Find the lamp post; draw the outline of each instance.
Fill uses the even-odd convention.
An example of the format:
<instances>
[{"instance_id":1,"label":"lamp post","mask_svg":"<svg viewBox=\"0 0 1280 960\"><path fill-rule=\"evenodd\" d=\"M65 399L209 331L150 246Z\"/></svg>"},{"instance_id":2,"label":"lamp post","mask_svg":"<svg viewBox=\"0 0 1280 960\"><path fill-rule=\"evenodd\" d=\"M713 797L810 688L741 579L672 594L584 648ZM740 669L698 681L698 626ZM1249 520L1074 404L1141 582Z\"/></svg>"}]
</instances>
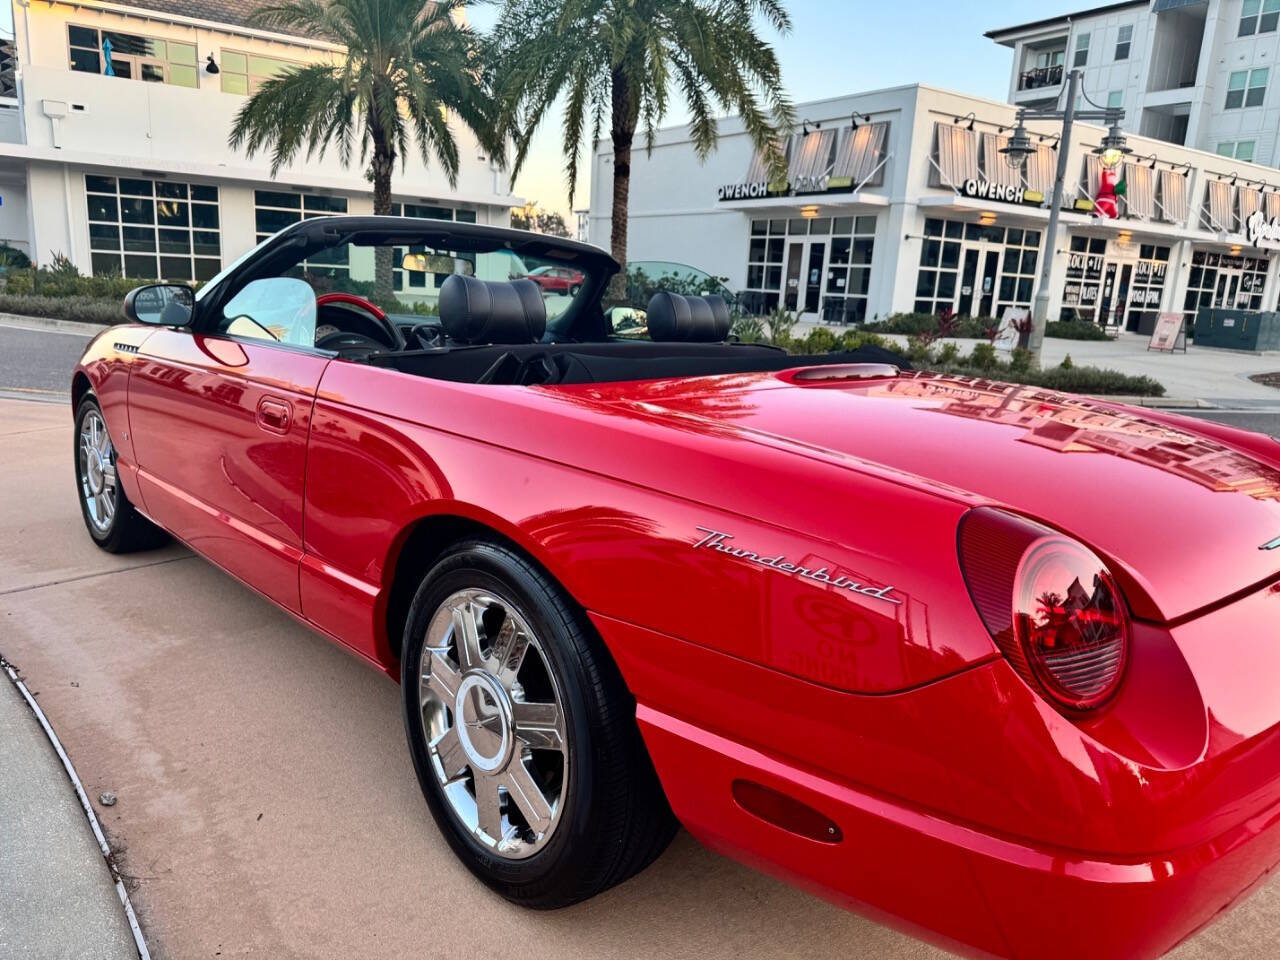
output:
<instances>
[{"instance_id":1,"label":"lamp post","mask_svg":"<svg viewBox=\"0 0 1280 960\"><path fill-rule=\"evenodd\" d=\"M1022 109L1018 111L1016 127L1006 146L1001 151L1009 165L1018 170L1024 170L1028 158L1035 148L1025 126L1026 120L1062 120L1054 186L1050 206L1048 223L1041 253L1039 282L1032 310L1032 325L1027 346L1032 355L1034 365L1039 366L1050 301L1050 277L1064 193L1073 124L1075 119L1103 121L1110 130L1094 153L1100 154L1104 165L1111 166L1122 161L1124 155L1130 152L1120 127L1125 114L1121 108L1075 110L1075 104L1082 77L1082 70L1074 69L1067 74L1067 102L1064 110Z\"/></svg>"}]
</instances>

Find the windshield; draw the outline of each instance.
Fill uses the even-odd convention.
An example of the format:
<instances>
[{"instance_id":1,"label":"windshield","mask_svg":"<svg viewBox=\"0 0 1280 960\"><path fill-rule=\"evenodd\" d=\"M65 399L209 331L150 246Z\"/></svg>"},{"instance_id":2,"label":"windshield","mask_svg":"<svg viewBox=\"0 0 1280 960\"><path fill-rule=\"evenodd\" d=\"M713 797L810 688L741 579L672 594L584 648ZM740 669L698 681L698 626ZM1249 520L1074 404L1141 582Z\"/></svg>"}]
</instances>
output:
<instances>
[{"instance_id":1,"label":"windshield","mask_svg":"<svg viewBox=\"0 0 1280 960\"><path fill-rule=\"evenodd\" d=\"M578 266L569 267L550 259L504 250L485 252L434 249L424 245L365 244L354 242L319 250L284 273L304 280L317 295L338 292L356 294L378 304L391 315L437 315L440 289L452 273L490 281L528 280L538 285L545 303L548 322L564 313L583 289L588 275ZM391 272L391 296L379 296L376 281L377 259L381 250L389 256Z\"/></svg>"}]
</instances>

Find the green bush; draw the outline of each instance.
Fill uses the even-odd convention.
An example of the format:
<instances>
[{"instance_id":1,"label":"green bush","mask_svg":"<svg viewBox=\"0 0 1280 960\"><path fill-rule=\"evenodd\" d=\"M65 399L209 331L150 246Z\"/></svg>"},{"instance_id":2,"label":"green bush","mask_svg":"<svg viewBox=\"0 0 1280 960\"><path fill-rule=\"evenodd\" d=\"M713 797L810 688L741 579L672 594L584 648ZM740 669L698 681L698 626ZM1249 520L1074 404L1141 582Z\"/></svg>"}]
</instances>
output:
<instances>
[{"instance_id":1,"label":"green bush","mask_svg":"<svg viewBox=\"0 0 1280 960\"><path fill-rule=\"evenodd\" d=\"M740 341L746 343L759 343L765 339L764 324L760 318L749 316L740 316L733 321L731 328L731 335L735 337Z\"/></svg>"},{"instance_id":2,"label":"green bush","mask_svg":"<svg viewBox=\"0 0 1280 960\"><path fill-rule=\"evenodd\" d=\"M1041 370L1032 369L1016 370L998 362L994 368L979 368L969 365L929 367L932 371L1041 387L1058 391L1093 395L1164 396L1165 390L1160 383L1148 377L1124 374L1114 370L1092 367L1059 367Z\"/></svg>"},{"instance_id":3,"label":"green bush","mask_svg":"<svg viewBox=\"0 0 1280 960\"><path fill-rule=\"evenodd\" d=\"M911 313L903 313L889 316L883 320L875 321L864 324L864 329L875 333L909 335L918 335L938 334L941 326L939 317L933 314ZM986 338L989 334L986 329L994 323L987 318L957 317L952 322L954 328L949 335L957 338L972 339Z\"/></svg>"},{"instance_id":4,"label":"green bush","mask_svg":"<svg viewBox=\"0 0 1280 960\"><path fill-rule=\"evenodd\" d=\"M941 365L955 364L959 362L960 352L959 346L953 342L947 342L942 345L939 350L936 358L936 362Z\"/></svg>"},{"instance_id":5,"label":"green bush","mask_svg":"<svg viewBox=\"0 0 1280 960\"><path fill-rule=\"evenodd\" d=\"M1044 336L1061 339L1086 340L1108 340L1108 336L1102 327L1089 321L1079 320L1047 322Z\"/></svg>"},{"instance_id":6,"label":"green bush","mask_svg":"<svg viewBox=\"0 0 1280 960\"><path fill-rule=\"evenodd\" d=\"M867 332L863 329L852 329L845 332L840 339L839 349L843 351L852 351L865 346L874 346L890 350L897 349L896 344L874 333Z\"/></svg>"},{"instance_id":7,"label":"green bush","mask_svg":"<svg viewBox=\"0 0 1280 960\"><path fill-rule=\"evenodd\" d=\"M1063 360L1060 365L1060 368L1064 370L1070 370L1074 368L1074 364L1069 353L1065 355Z\"/></svg>"},{"instance_id":8,"label":"green bush","mask_svg":"<svg viewBox=\"0 0 1280 960\"><path fill-rule=\"evenodd\" d=\"M107 325L125 322L121 299L83 296L55 296L19 295L3 292L0 296L0 313L6 313Z\"/></svg>"},{"instance_id":9,"label":"green bush","mask_svg":"<svg viewBox=\"0 0 1280 960\"><path fill-rule=\"evenodd\" d=\"M1000 363L995 347L989 343L975 344L971 353L966 362L968 366L980 371L990 371L995 369Z\"/></svg>"},{"instance_id":10,"label":"green bush","mask_svg":"<svg viewBox=\"0 0 1280 960\"><path fill-rule=\"evenodd\" d=\"M48 297L74 297L111 298L122 301L124 296L135 287L152 281L111 275L86 277L82 276L73 267L69 269L44 266L37 269L32 268L12 270L7 275L4 292L8 294L32 294Z\"/></svg>"}]
</instances>

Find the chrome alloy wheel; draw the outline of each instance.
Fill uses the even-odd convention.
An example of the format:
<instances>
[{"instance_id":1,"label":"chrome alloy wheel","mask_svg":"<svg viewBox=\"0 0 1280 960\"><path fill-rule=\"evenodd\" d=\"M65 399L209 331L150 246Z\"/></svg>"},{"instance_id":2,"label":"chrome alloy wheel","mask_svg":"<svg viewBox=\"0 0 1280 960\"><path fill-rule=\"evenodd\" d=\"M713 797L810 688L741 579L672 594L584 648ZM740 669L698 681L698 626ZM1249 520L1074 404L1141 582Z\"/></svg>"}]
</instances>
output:
<instances>
[{"instance_id":1,"label":"chrome alloy wheel","mask_svg":"<svg viewBox=\"0 0 1280 960\"><path fill-rule=\"evenodd\" d=\"M570 755L560 692L542 644L514 604L490 591L467 589L453 593L438 607L427 628L418 687L423 728L435 774L451 812L477 841L506 859L524 859L546 846L561 816L570 773Z\"/></svg>"},{"instance_id":2,"label":"chrome alloy wheel","mask_svg":"<svg viewBox=\"0 0 1280 960\"><path fill-rule=\"evenodd\" d=\"M92 408L85 415L81 423L78 446L79 474L82 498L90 521L96 531L105 534L110 528L117 508L117 479L114 449L100 412Z\"/></svg>"}]
</instances>

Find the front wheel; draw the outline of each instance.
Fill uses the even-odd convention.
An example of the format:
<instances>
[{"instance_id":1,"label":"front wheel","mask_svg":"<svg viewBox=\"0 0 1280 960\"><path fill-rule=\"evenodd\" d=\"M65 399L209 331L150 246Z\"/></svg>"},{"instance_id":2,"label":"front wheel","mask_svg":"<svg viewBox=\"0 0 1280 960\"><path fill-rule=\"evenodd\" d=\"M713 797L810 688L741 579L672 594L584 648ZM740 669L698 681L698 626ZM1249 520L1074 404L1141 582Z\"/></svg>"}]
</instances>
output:
<instances>
[{"instance_id":1,"label":"front wheel","mask_svg":"<svg viewBox=\"0 0 1280 960\"><path fill-rule=\"evenodd\" d=\"M417 592L407 622L401 669L406 728L416 772L432 814L457 856L484 882L511 901L537 908L560 907L585 899L622 881L647 866L670 842L676 826L634 724L634 704L590 624L555 583L515 551L495 543L475 541L458 546L428 573Z\"/></svg>"},{"instance_id":2,"label":"front wheel","mask_svg":"<svg viewBox=\"0 0 1280 960\"><path fill-rule=\"evenodd\" d=\"M165 542L168 536L144 517L133 506L118 479L116 450L96 397L90 392L80 403L75 416L75 462L77 489L83 519L90 536L98 547L110 553L125 553L153 548Z\"/></svg>"}]
</instances>

